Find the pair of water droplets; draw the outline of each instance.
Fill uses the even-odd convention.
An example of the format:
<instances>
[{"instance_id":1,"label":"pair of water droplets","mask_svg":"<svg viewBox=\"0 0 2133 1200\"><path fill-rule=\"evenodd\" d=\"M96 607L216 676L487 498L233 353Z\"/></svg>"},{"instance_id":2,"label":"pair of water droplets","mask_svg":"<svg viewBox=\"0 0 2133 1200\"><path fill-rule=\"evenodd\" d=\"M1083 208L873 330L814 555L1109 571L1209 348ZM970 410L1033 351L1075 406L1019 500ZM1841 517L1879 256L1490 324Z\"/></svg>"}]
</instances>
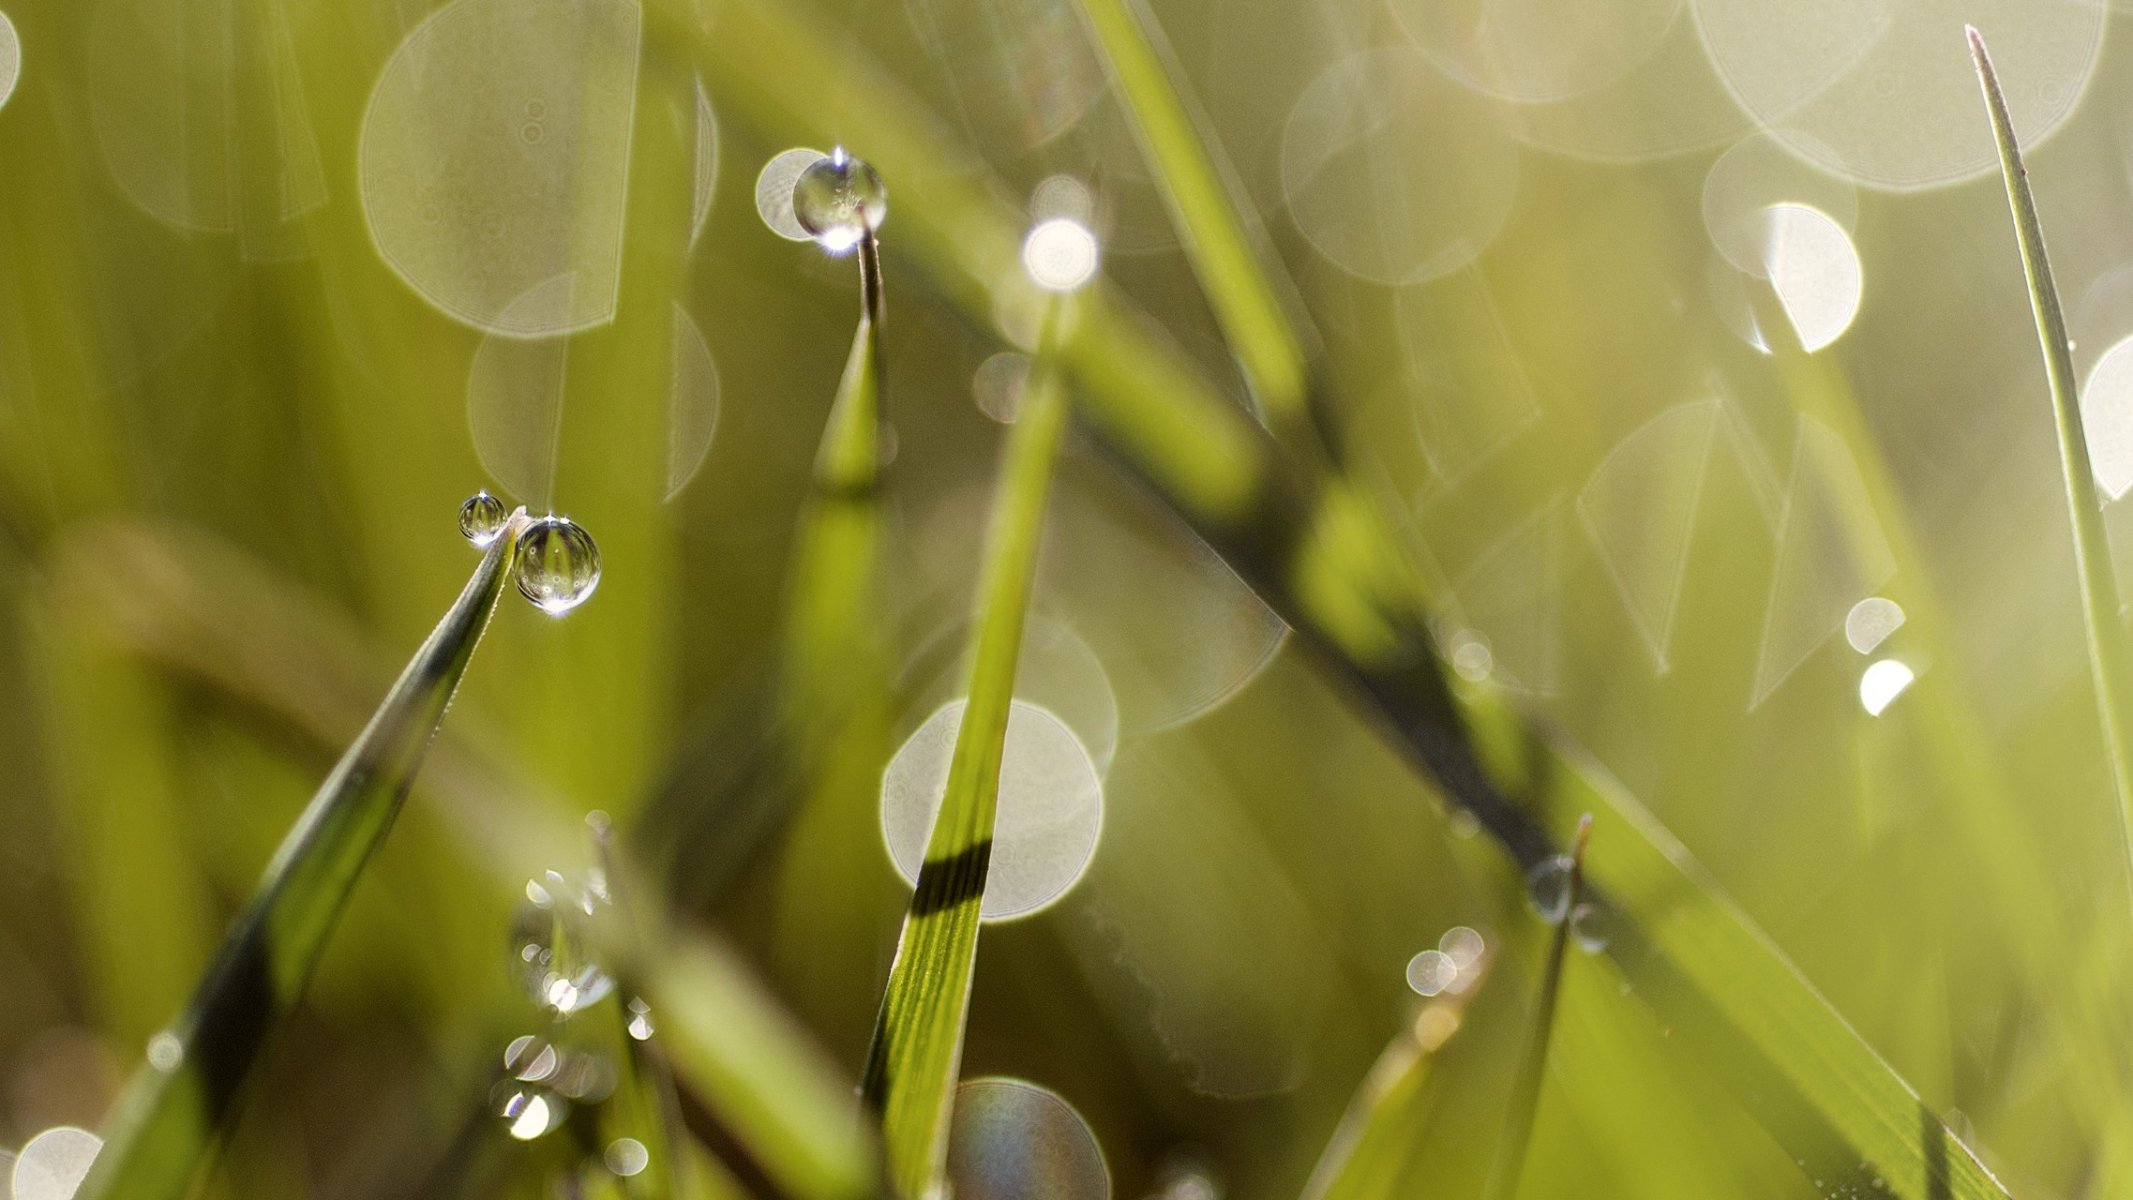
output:
<instances>
[{"instance_id":1,"label":"pair of water droplets","mask_svg":"<svg viewBox=\"0 0 2133 1200\"><path fill-rule=\"evenodd\" d=\"M1580 899L1573 905L1573 879L1578 867L1570 855L1558 854L1545 859L1528 872L1526 879L1528 904L1542 920L1552 926L1568 922L1572 939L1585 951L1595 954L1604 950L1612 940L1616 917L1611 908L1590 900Z\"/></svg>"},{"instance_id":2,"label":"pair of water droplets","mask_svg":"<svg viewBox=\"0 0 2133 1200\"><path fill-rule=\"evenodd\" d=\"M534 520L521 537L513 579L522 595L542 610L558 616L582 603L593 593L601 577L600 551L588 531L568 518L551 515ZM504 530L510 515L502 500L482 491L465 500L459 514L459 530L476 547L486 547Z\"/></svg>"}]
</instances>

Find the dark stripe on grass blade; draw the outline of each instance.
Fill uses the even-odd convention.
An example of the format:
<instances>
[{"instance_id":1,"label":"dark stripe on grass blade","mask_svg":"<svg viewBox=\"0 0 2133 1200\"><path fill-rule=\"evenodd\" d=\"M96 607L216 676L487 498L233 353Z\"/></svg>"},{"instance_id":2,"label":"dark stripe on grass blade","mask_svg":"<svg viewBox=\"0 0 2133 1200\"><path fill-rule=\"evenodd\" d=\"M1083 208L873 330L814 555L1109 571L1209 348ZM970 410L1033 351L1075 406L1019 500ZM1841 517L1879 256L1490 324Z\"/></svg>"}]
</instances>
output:
<instances>
[{"instance_id":1,"label":"dark stripe on grass blade","mask_svg":"<svg viewBox=\"0 0 2133 1200\"><path fill-rule=\"evenodd\" d=\"M392 824L472 652L507 584L527 518L521 509L489 547L467 585L323 784L270 861L260 885L170 1035L176 1043L156 1045L156 1059L138 1069L107 1128L106 1144L78 1194L79 1200L176 1200L185 1195L201 1161L222 1138L236 1112L238 1095L315 965L361 872Z\"/></svg>"},{"instance_id":2,"label":"dark stripe on grass blade","mask_svg":"<svg viewBox=\"0 0 2133 1200\"><path fill-rule=\"evenodd\" d=\"M928 859L922 868L919 883L910 906L910 913L915 918L928 916L959 906L981 902L988 871L993 838L986 838L944 859Z\"/></svg>"}]
</instances>

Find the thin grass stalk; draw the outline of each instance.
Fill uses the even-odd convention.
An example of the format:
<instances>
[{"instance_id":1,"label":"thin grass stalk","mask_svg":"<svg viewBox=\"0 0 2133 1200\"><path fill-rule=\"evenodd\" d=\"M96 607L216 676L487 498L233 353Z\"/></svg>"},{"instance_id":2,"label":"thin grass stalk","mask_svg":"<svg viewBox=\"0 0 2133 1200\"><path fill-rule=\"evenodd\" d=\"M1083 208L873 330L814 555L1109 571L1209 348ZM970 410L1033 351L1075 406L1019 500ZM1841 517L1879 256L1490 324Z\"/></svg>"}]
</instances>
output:
<instances>
[{"instance_id":1,"label":"thin grass stalk","mask_svg":"<svg viewBox=\"0 0 2133 1200\"><path fill-rule=\"evenodd\" d=\"M171 1028L151 1042L148 1062L137 1069L107 1129L105 1145L79 1192L80 1200L178 1200L235 1118L240 1090L300 994L362 872L393 823L486 625L509 582L528 518L521 508L489 546L464 589L323 784L272 858L258 887L192 998Z\"/></svg>"},{"instance_id":2,"label":"thin grass stalk","mask_svg":"<svg viewBox=\"0 0 2133 1200\"><path fill-rule=\"evenodd\" d=\"M1308 370L1302 345L1247 236L1245 223L1218 166L1211 140L1203 137L1181 93L1181 75L1154 19L1140 0L1079 0L1083 17L1107 63L1166 205L1183 238L1188 257L1230 346L1238 356L1267 425L1281 431L1304 427L1307 418Z\"/></svg>"},{"instance_id":3,"label":"thin grass stalk","mask_svg":"<svg viewBox=\"0 0 2133 1200\"><path fill-rule=\"evenodd\" d=\"M1555 1012L1575 914L1583 900L1583 863L1592 828L1592 818L1588 815L1581 820L1569 850L1563 910L1551 929L1540 987L1537 994L1528 1037L1514 1081L1485 1192L1486 1200L1509 1200L1517 1194L1535 1122L1553 1032Z\"/></svg>"},{"instance_id":4,"label":"thin grass stalk","mask_svg":"<svg viewBox=\"0 0 2133 1200\"><path fill-rule=\"evenodd\" d=\"M902 931L862 1083L864 1099L880 1114L889 1181L899 1195L915 1199L939 1194L954 1092L958 1077L1018 654L1034 577L1047 500L1066 423L1067 403L1047 344L1034 361L1002 462L977 598L968 698L953 751L946 788Z\"/></svg>"},{"instance_id":5,"label":"thin grass stalk","mask_svg":"<svg viewBox=\"0 0 2133 1200\"><path fill-rule=\"evenodd\" d=\"M1966 34L1992 126L2045 369L2060 453L2088 641L2091 672L2120 808L2121 826L2129 867L2133 867L2133 729L2133 664L2120 611L2119 594L2079 404L2071 342L2045 244L2043 229L2006 102L1981 33L1966 25Z\"/></svg>"}]
</instances>

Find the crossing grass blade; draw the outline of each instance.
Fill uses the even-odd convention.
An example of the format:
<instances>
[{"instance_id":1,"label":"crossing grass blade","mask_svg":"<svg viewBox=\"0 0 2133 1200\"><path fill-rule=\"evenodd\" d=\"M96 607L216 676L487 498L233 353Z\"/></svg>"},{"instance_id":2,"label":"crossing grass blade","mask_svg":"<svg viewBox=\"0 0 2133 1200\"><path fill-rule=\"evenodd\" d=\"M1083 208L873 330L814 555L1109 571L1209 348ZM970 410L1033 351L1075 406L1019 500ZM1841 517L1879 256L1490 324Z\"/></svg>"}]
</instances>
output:
<instances>
[{"instance_id":1,"label":"crossing grass blade","mask_svg":"<svg viewBox=\"0 0 2133 1200\"><path fill-rule=\"evenodd\" d=\"M1569 849L1563 911L1552 924L1540 987L1534 1006L1527 1043L1520 1060L1485 1193L1487 1200L1509 1200L1517 1195L1538 1107L1573 921L1582 902L1584 857L1591 831L1590 815L1582 818Z\"/></svg>"},{"instance_id":2,"label":"crossing grass blade","mask_svg":"<svg viewBox=\"0 0 2133 1200\"><path fill-rule=\"evenodd\" d=\"M1608 948L1633 988L1807 1171L1917 1200L1983 1200L2008 1194L1894 1070L1844 1020L1647 809L1552 728L1528 720L1483 685L1452 690L1434 659L1422 581L1398 566L1404 554L1380 522L1355 516L1369 501L1321 471L1291 461L1179 353L1145 330L1143 317L1113 296L1091 293L1058 354L1075 384L1076 414L1098 441L1219 552L1295 629L1306 646L1452 804L1468 811L1522 869L1552 855L1587 811L1607 852L1590 864L1591 901L1608 911L1618 932ZM678 3L651 11L660 35L700 49L702 64L738 108L763 125L810 137L834 135L869 148L869 159L898 189L899 242L947 301L1010 337L1038 300L1016 270L1017 219L922 107L801 3L733 0L721 7L716 37Z\"/></svg>"},{"instance_id":3,"label":"crossing grass blade","mask_svg":"<svg viewBox=\"0 0 2133 1200\"><path fill-rule=\"evenodd\" d=\"M216 960L171 1029L152 1044L150 1061L137 1069L106 1131L105 1145L80 1191L83 1200L176 1200L186 1194L201 1163L225 1134L236 1113L239 1092L269 1040L296 1002L364 868L389 830L512 572L527 516L519 509L487 549L465 588L327 778L269 863L262 882L218 952Z\"/></svg>"},{"instance_id":4,"label":"crossing grass blade","mask_svg":"<svg viewBox=\"0 0 2133 1200\"><path fill-rule=\"evenodd\" d=\"M2121 825L2129 861L2133 863L2133 728L2133 665L2118 599L2119 593L2080 409L2070 337L2046 248L2041 221L2004 96L1983 37L1975 27L1965 29L1991 123L2041 350L2057 434L2087 634L2091 673L2120 808Z\"/></svg>"},{"instance_id":5,"label":"crossing grass blade","mask_svg":"<svg viewBox=\"0 0 2133 1200\"><path fill-rule=\"evenodd\" d=\"M1350 1103L1303 1192L1303 1200L1396 1200L1409 1194L1407 1180L1415 1145L1419 1144L1430 1106L1432 1070L1438 1053L1459 1031L1466 1011L1480 995L1487 980L1488 960L1486 955L1460 970L1461 977L1454 990L1416 1006L1411 1019L1380 1054Z\"/></svg>"},{"instance_id":6,"label":"crossing grass blade","mask_svg":"<svg viewBox=\"0 0 2133 1200\"><path fill-rule=\"evenodd\" d=\"M1210 142L1203 139L1181 92L1181 74L1170 61L1157 24L1140 0L1079 0L1084 20L1105 58L1167 206L1182 235L1190 261L1270 425L1286 429L1301 424L1308 390L1304 351L1254 249Z\"/></svg>"},{"instance_id":7,"label":"crossing grass blade","mask_svg":"<svg viewBox=\"0 0 2133 1200\"><path fill-rule=\"evenodd\" d=\"M899 1195L912 1198L935 1195L945 1164L947 1136L960 1063L1016 668L1050 488L1067 415L1066 399L1048 349L1039 349L1002 460L979 587L968 699L951 759L946 789L903 926L861 1087L868 1104L880 1113L889 1181Z\"/></svg>"}]
</instances>

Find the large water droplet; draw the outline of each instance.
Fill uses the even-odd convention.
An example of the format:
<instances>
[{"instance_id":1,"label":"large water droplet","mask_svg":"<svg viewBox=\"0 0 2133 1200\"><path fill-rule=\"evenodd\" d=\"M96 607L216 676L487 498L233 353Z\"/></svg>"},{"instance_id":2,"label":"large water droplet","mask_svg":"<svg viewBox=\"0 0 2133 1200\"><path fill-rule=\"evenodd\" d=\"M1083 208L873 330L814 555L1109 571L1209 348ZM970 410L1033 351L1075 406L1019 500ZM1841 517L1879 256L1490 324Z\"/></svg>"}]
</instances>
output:
<instances>
[{"instance_id":1,"label":"large water droplet","mask_svg":"<svg viewBox=\"0 0 2133 1200\"><path fill-rule=\"evenodd\" d=\"M1560 924L1569 915L1571 882L1575 862L1567 855L1559 854L1544 860L1527 873L1528 902L1539 916L1550 925Z\"/></svg>"},{"instance_id":2,"label":"large water droplet","mask_svg":"<svg viewBox=\"0 0 2133 1200\"><path fill-rule=\"evenodd\" d=\"M526 598L548 613L560 615L584 602L594 592L601 575L600 553L591 535L569 518L550 516L536 521L521 539L516 576L517 587Z\"/></svg>"},{"instance_id":3,"label":"large water droplet","mask_svg":"<svg viewBox=\"0 0 2133 1200\"><path fill-rule=\"evenodd\" d=\"M864 161L849 155L840 147L802 172L794 186L793 209L797 223L834 255L851 251L865 234L878 229L887 214L887 191L878 173Z\"/></svg>"},{"instance_id":4,"label":"large water droplet","mask_svg":"<svg viewBox=\"0 0 2133 1200\"><path fill-rule=\"evenodd\" d=\"M508 513L502 501L483 490L469 497L463 504L459 513L459 529L463 536L478 547L487 547L501 531L508 518Z\"/></svg>"}]
</instances>

